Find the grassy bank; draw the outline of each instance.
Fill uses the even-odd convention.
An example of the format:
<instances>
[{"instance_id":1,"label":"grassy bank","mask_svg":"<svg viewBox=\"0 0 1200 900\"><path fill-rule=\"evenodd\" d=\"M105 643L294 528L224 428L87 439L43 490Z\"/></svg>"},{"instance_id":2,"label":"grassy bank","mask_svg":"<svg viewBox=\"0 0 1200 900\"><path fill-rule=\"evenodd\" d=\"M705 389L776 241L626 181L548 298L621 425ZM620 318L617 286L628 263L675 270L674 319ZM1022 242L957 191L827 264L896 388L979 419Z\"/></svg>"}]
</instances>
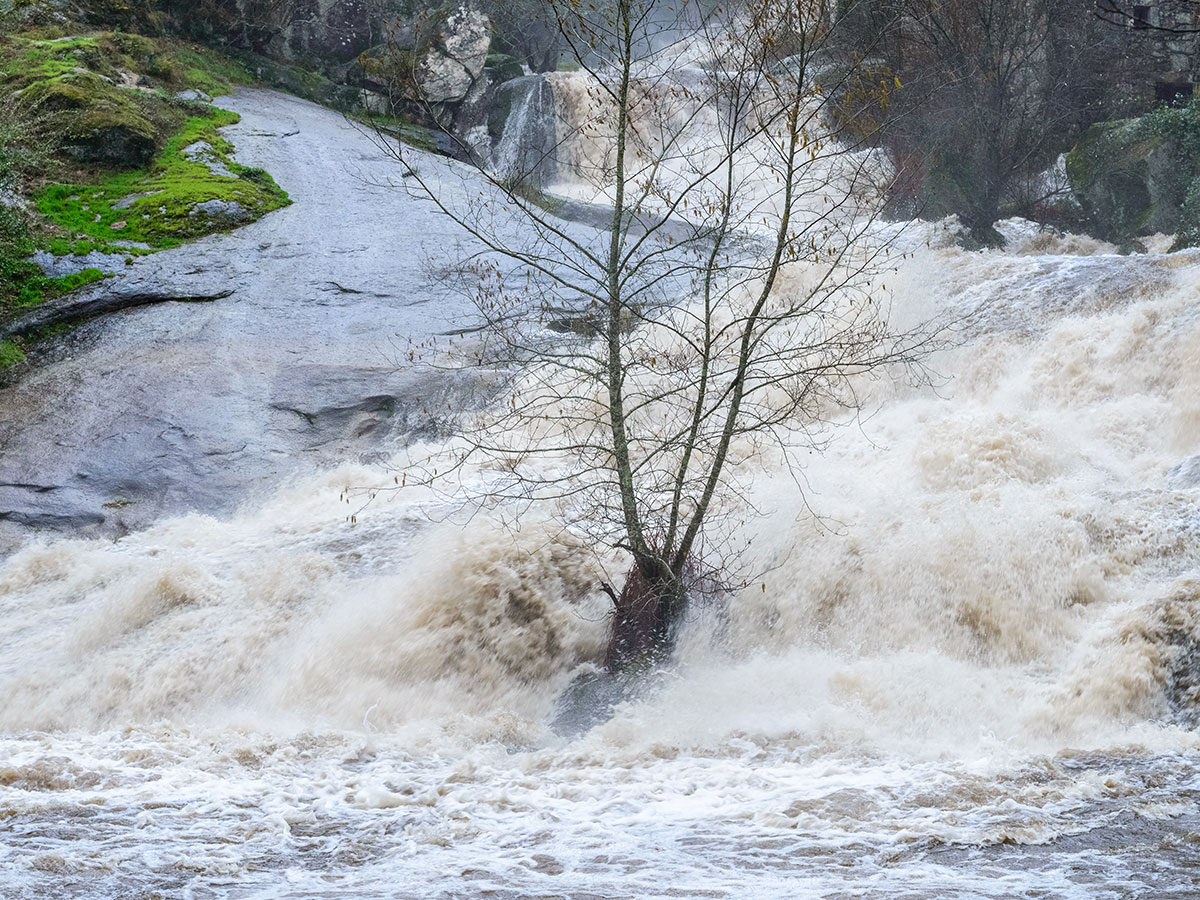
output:
<instances>
[{"instance_id":1,"label":"grassy bank","mask_svg":"<svg viewBox=\"0 0 1200 900\"><path fill-rule=\"evenodd\" d=\"M291 202L267 172L235 163L232 144L219 130L238 121L238 115L210 104L209 100L253 79L240 63L210 49L167 38L106 31L86 31L67 23L0 37L0 321L24 309L111 274L92 268L61 278L47 278L30 257L37 249L61 256L102 252L125 260L248 223ZM0 368L23 361L23 347L7 342L0 350Z\"/></svg>"},{"instance_id":2,"label":"grassy bank","mask_svg":"<svg viewBox=\"0 0 1200 900\"><path fill-rule=\"evenodd\" d=\"M46 220L72 236L53 239L48 245L52 252L110 252L145 251L136 244L155 250L178 246L181 242L251 221L290 202L266 171L242 166L232 160L233 145L218 133L220 127L237 123L238 117L231 112L210 107L189 118L169 140L152 164L145 169L116 173L90 183L62 183L49 185L36 195L37 208Z\"/></svg>"}]
</instances>

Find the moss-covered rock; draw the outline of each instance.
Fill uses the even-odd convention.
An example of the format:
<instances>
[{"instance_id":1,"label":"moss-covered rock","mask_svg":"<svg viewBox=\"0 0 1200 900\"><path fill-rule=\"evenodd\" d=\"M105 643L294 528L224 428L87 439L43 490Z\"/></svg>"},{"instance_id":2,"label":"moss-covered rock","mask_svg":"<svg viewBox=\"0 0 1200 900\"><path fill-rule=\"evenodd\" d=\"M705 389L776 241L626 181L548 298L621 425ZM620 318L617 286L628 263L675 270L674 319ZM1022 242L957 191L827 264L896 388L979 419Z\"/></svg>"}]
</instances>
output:
<instances>
[{"instance_id":1,"label":"moss-covered rock","mask_svg":"<svg viewBox=\"0 0 1200 900\"><path fill-rule=\"evenodd\" d=\"M291 201L264 170L239 165L232 157L233 146L217 130L238 120L235 114L213 108L204 115L191 117L169 140L147 170L120 173L91 184L58 184L47 187L37 198L39 211L50 221L84 239L116 248L130 241L159 249L254 220Z\"/></svg>"},{"instance_id":2,"label":"moss-covered rock","mask_svg":"<svg viewBox=\"0 0 1200 900\"><path fill-rule=\"evenodd\" d=\"M22 98L39 111L51 116L60 129L62 148L77 159L128 168L144 166L153 157L161 131L147 116L142 107L128 90L117 87L98 75L84 71L38 82L22 91Z\"/></svg>"},{"instance_id":3,"label":"moss-covered rock","mask_svg":"<svg viewBox=\"0 0 1200 900\"><path fill-rule=\"evenodd\" d=\"M252 81L252 76L237 62L217 52L176 40L119 32L90 32L54 38L44 38L25 34L0 38L0 84L6 92L21 91L37 83L86 72L108 80L112 84L129 86L130 79L147 92L159 89L168 94L191 87L213 96L228 93L234 84Z\"/></svg>"},{"instance_id":4,"label":"moss-covered rock","mask_svg":"<svg viewBox=\"0 0 1200 900\"><path fill-rule=\"evenodd\" d=\"M276 61L248 51L229 50L240 63L260 81L282 90L323 105L346 111L353 109L359 104L360 88L337 83L317 72L283 62Z\"/></svg>"},{"instance_id":5,"label":"moss-covered rock","mask_svg":"<svg viewBox=\"0 0 1200 900\"><path fill-rule=\"evenodd\" d=\"M96 25L101 24L127 31L133 29L153 33L161 31L166 21L166 17L160 8L160 0L60 0L59 4L72 19Z\"/></svg>"},{"instance_id":6,"label":"moss-covered rock","mask_svg":"<svg viewBox=\"0 0 1200 900\"><path fill-rule=\"evenodd\" d=\"M36 304L104 274L94 269L62 279L47 278L30 257L38 247L59 254L101 252L135 256L246 223L289 202L286 194L261 170L238 165L220 128L238 121L236 114L177 96L183 90L206 96L230 92L232 84L253 79L239 63L213 51L164 37L114 32L74 33L83 27L64 19L59 24L0 36L0 322L19 308Z\"/></svg>"},{"instance_id":7,"label":"moss-covered rock","mask_svg":"<svg viewBox=\"0 0 1200 900\"><path fill-rule=\"evenodd\" d=\"M500 84L523 76L525 71L521 61L517 56L513 55L497 53L489 53L486 59L485 71L493 84Z\"/></svg>"},{"instance_id":8,"label":"moss-covered rock","mask_svg":"<svg viewBox=\"0 0 1200 900\"><path fill-rule=\"evenodd\" d=\"M1157 232L1178 234L1176 248L1200 244L1200 103L1181 109L1163 108L1140 118L1095 124L1066 157L1067 176L1094 233L1108 240L1127 245L1136 237Z\"/></svg>"},{"instance_id":9,"label":"moss-covered rock","mask_svg":"<svg viewBox=\"0 0 1200 900\"><path fill-rule=\"evenodd\" d=\"M182 89L196 89L209 96L228 92L233 82L250 80L250 76L236 63L206 50L167 39L117 32L99 32L55 38L40 38L22 34L0 40L0 96L18 97L25 107L35 109L42 118L41 131L74 160L120 168L145 167L165 141L188 117L173 97Z\"/></svg>"}]
</instances>

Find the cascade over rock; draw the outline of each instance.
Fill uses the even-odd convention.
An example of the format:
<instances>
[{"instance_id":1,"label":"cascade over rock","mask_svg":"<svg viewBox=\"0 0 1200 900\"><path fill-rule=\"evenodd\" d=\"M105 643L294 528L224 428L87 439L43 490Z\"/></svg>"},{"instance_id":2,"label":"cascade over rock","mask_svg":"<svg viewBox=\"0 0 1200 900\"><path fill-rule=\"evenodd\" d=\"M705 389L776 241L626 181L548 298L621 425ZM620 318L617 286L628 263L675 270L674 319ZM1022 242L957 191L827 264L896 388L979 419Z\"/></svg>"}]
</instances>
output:
<instances>
[{"instance_id":1,"label":"cascade over rock","mask_svg":"<svg viewBox=\"0 0 1200 900\"><path fill-rule=\"evenodd\" d=\"M520 178L533 187L541 187L551 182L557 173L555 154L557 139L557 126L554 93L550 82L544 75L529 75L506 82L497 89L493 120L499 123L498 138L492 158L494 171L502 178Z\"/></svg>"}]
</instances>

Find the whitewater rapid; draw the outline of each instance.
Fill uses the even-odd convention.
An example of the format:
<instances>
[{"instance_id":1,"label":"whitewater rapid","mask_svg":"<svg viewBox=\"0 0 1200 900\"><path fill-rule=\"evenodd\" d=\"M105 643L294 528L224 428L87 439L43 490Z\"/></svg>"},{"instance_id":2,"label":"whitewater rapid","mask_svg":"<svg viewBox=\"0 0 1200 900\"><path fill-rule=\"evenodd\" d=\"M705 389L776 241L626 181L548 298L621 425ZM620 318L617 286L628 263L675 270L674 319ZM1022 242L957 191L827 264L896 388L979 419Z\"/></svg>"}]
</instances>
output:
<instances>
[{"instance_id":1,"label":"whitewater rapid","mask_svg":"<svg viewBox=\"0 0 1200 900\"><path fill-rule=\"evenodd\" d=\"M411 380L393 337L444 334L466 310L425 259L432 250L455 254L451 226L394 184L400 169L348 123L308 104L251 91L238 96L240 146L291 190L296 204L248 228L135 264L128 277L235 285L236 303L143 311L88 327L87 338L19 387L4 460L57 477L4 476L24 522L124 523L99 540L20 532L21 546L0 562L0 898L119 900L446 898L1062 898L1193 898L1200 856L1200 251L1122 257L1110 246L1009 221L1005 250L970 254L954 246L953 223L892 225L894 260L873 287L899 329L934 320L952 326L921 386L885 371L853 383L864 413L839 419L792 471L764 452L744 489L755 513L724 524L749 540L738 570L754 575L723 604L691 610L674 659L591 727L568 735L553 727L564 690L602 660L609 604L600 583L619 581L629 562L533 509L463 510L399 474L444 446L441 407L450 419L473 387ZM578 131L542 181L580 201L603 203L610 141L581 127L591 116L586 78L562 72L530 84L513 124L557 142L564 122ZM421 156L420 171L469 209L482 182L465 167ZM774 197L751 157L737 170L758 202ZM708 121L700 117L670 176L685 176ZM499 165L530 141L516 133L496 150ZM806 272L789 267L780 286L802 285ZM95 438L125 433L119 454Z\"/></svg>"},{"instance_id":2,"label":"whitewater rapid","mask_svg":"<svg viewBox=\"0 0 1200 900\"><path fill-rule=\"evenodd\" d=\"M607 601L597 585L623 565L549 523L526 518L518 532L483 516L458 521L420 489L352 508L343 491L392 482L386 465L350 465L293 483L266 503L221 520L193 514L114 541L35 539L0 566L0 894L6 897L332 898L397 897L1193 897L1200 842L1197 660L1200 656L1200 255L1120 256L1093 242L1036 234L1016 226L1007 252L964 253L930 230L907 233L911 254L887 280L899 322L956 312L957 343L932 360L940 380L924 389L885 379L867 385L874 414L849 423L797 475L766 471L755 481L754 564L764 575L717 610L691 616L674 665L583 735L559 737L549 727L560 691L601 657Z\"/></svg>"}]
</instances>

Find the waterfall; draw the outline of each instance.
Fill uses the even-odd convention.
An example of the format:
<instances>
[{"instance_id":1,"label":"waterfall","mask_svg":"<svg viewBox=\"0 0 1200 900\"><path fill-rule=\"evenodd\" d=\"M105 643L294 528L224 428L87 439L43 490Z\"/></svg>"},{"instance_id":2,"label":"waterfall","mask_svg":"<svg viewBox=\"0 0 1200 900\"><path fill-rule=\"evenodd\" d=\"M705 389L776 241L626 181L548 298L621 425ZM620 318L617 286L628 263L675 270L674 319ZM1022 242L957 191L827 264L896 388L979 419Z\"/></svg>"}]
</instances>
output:
<instances>
[{"instance_id":1,"label":"waterfall","mask_svg":"<svg viewBox=\"0 0 1200 900\"><path fill-rule=\"evenodd\" d=\"M510 109L502 133L493 153L493 171L501 178L521 181L532 187L541 187L553 181L557 174L556 150L557 138L557 121L554 92L549 80L544 75L529 75L507 82L498 89L501 103L508 102Z\"/></svg>"}]
</instances>

